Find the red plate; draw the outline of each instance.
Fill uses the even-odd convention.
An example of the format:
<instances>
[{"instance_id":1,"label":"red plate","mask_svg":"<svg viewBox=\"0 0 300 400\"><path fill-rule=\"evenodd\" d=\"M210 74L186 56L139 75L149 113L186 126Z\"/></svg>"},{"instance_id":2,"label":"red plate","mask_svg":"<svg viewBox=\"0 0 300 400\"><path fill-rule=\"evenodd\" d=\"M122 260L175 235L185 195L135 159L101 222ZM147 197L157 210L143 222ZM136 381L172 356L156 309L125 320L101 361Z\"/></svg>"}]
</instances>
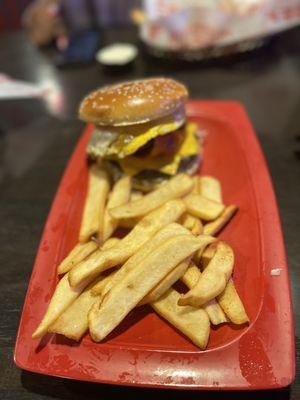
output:
<instances>
[{"instance_id":1,"label":"red plate","mask_svg":"<svg viewBox=\"0 0 300 400\"><path fill-rule=\"evenodd\" d=\"M208 133L201 173L210 174L221 180L226 205L233 203L239 205L239 212L220 235L233 247L236 257L234 279L251 321L249 326L240 327L227 325L212 329L208 349L202 352L167 323L161 319L147 306L134 310L118 328L101 344L93 343L88 335L78 344L56 335L49 335L40 341L31 340L31 335L44 313L57 281L56 266L76 243L86 188L87 172L85 150L92 128L88 126L79 142L64 174L47 221L36 259L24 306L15 349L15 362L21 368L39 373L82 380L128 385L200 389L256 389L277 388L290 384L294 376L294 337L288 271L277 207L267 168L253 130L243 109L237 102L205 102L191 101L188 106L189 119L196 121ZM271 276L271 269L281 268L280 276Z\"/></svg>"}]
</instances>

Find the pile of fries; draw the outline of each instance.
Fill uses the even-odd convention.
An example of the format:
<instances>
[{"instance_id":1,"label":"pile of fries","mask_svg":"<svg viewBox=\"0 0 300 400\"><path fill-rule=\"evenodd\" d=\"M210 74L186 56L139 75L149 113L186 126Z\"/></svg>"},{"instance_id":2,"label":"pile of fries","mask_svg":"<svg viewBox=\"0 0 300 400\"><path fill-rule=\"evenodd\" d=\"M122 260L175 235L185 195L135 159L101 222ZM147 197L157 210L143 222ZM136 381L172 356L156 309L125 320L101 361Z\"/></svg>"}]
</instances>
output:
<instances>
[{"instance_id":1,"label":"pile of fries","mask_svg":"<svg viewBox=\"0 0 300 400\"><path fill-rule=\"evenodd\" d=\"M95 164L90 167L88 188L79 236L79 242L57 268L57 273L62 276L57 285L44 317L32 336L37 339L49 331L79 341L88 330L93 340L99 342L109 335L126 317L132 309L148 303L157 314L174 326L201 349L205 349L209 340L210 326L226 323L243 324L248 322L248 317L233 282L234 252L227 243L216 239L216 235L234 215L237 209L235 205L223 205L221 186L218 180L209 176L198 176L192 177L180 173L150 193L145 194L132 190L130 177L124 176L111 187L109 174L100 166ZM186 293L179 293L173 286L180 279L187 288ZM113 237L119 227L127 228L128 232L123 238Z\"/></svg>"}]
</instances>

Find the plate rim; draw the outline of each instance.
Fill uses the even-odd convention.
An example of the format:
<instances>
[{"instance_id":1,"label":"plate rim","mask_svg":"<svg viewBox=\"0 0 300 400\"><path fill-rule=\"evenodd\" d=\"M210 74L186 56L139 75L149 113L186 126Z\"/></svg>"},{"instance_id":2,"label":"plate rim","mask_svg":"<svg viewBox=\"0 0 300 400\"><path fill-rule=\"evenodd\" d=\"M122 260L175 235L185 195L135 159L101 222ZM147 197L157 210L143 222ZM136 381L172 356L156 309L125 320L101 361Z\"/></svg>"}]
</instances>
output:
<instances>
[{"instance_id":1,"label":"plate rim","mask_svg":"<svg viewBox=\"0 0 300 400\"><path fill-rule=\"evenodd\" d=\"M249 141L252 148L251 154L255 154L256 160L262 167L262 178L266 183L267 197L271 204L272 217L278 229L271 234L276 236L274 240L278 246L278 252L285 265L284 273L286 282L288 286L287 298L289 327L290 331L294 333L294 322L292 306L290 281L289 277L282 231L277 203L268 167L257 138L243 106L238 102L234 101L202 100L189 100L187 110L188 115L198 117L211 115L214 118L225 122L235 129L244 129L249 133L245 136L249 146ZM92 382L106 383L125 386L136 386L157 388L203 390L252 390L278 388L287 386L294 380L295 372L294 335L290 336L290 353L289 376L286 377L285 381L267 385L243 386L215 386L183 384L171 383L171 384L155 382L124 382L114 379L97 378L82 376L80 380ZM40 241L25 298L19 325L14 352L14 361L17 366L25 370L40 374L72 379L79 379L71 375L57 374L52 371L46 372L36 368L31 368L20 359L19 344L24 312L27 303L31 285L33 284L33 274L45 235L46 237L47 227L51 214L56 207L57 195L69 174L69 170L73 160L76 159L83 142L86 140L86 131L92 129L88 126L84 130L78 141L67 163L53 200ZM252 181L252 186L256 200L257 211L259 212L257 193ZM239 118L237 119L230 118L233 110ZM259 224L260 230L263 228L260 226L266 224L263 219ZM249 159L246 157L245 161L249 171ZM239 145L244 146L240 139ZM263 236L261 236L261 241L263 245Z\"/></svg>"}]
</instances>

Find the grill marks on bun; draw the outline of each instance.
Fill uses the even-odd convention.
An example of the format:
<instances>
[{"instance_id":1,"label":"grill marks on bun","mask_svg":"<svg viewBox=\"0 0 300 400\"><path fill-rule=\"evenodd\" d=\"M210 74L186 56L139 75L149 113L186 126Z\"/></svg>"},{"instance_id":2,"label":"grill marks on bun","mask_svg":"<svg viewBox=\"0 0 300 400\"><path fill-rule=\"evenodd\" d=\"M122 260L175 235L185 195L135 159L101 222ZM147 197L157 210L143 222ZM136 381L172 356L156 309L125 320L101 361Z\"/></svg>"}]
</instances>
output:
<instances>
[{"instance_id":1,"label":"grill marks on bun","mask_svg":"<svg viewBox=\"0 0 300 400\"><path fill-rule=\"evenodd\" d=\"M79 116L82 120L100 125L124 126L142 123L163 117L172 114L179 108L184 107L188 96L187 90L185 86L171 79L163 78L148 79L117 84L99 89L88 95L82 102L79 109Z\"/></svg>"}]
</instances>

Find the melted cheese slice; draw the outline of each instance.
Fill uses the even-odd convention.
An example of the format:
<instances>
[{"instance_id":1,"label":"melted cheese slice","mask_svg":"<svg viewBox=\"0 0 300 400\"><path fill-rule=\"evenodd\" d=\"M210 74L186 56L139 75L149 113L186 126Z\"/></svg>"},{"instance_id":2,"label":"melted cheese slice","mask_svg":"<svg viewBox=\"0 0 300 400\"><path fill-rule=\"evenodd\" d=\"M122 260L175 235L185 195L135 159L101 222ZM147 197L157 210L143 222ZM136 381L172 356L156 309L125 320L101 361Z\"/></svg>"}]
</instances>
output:
<instances>
[{"instance_id":1,"label":"melted cheese slice","mask_svg":"<svg viewBox=\"0 0 300 400\"><path fill-rule=\"evenodd\" d=\"M127 157L123 159L119 159L118 161L121 167L126 174L133 176L144 170L155 170L170 175L174 175L177 171L180 163L182 159L190 156L197 155L200 150L200 146L197 139L195 134L197 130L197 125L192 123L188 123L185 127L184 132L184 136L183 141L179 145L177 150L172 156L166 157L160 157L154 158L150 156L146 157L137 157L133 156Z\"/></svg>"},{"instance_id":2,"label":"melted cheese slice","mask_svg":"<svg viewBox=\"0 0 300 400\"><path fill-rule=\"evenodd\" d=\"M150 127L144 132L139 134L121 133L118 135L117 139L110 144L105 156L106 157L117 155L117 159L122 159L134 153L151 140L161 135L164 135L174 131L184 124L184 120L182 119L178 121L174 120L170 122L168 121Z\"/></svg>"}]
</instances>

